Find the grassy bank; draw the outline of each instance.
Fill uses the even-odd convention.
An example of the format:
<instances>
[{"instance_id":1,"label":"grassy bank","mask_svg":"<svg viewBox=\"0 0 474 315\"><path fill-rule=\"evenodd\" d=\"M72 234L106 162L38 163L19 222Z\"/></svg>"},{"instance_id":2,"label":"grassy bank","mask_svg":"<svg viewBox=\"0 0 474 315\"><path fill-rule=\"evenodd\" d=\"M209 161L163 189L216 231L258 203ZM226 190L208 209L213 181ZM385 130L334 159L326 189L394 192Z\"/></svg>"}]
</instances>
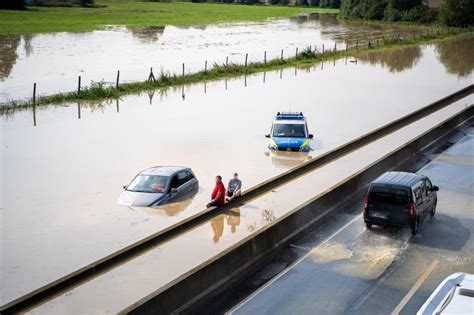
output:
<instances>
[{"instance_id":1,"label":"grassy bank","mask_svg":"<svg viewBox=\"0 0 474 315\"><path fill-rule=\"evenodd\" d=\"M265 62L258 62L250 63L246 66L242 64L214 64L209 70L184 75L178 75L162 73L156 77L156 82L137 82L120 84L118 89L103 83L96 83L83 89L80 93L72 92L37 97L36 105L43 105L79 101L95 101L110 98L118 98L124 95L136 93L159 88L166 88L207 81L244 75L296 66L316 64L324 61L347 57L356 57L369 51L380 51L401 48L426 43L432 43L449 39L467 37L474 38L474 32L441 32L433 31L424 33L416 38L401 38L391 37L377 40L373 38L368 42L349 43L349 48L337 51L329 50L324 52L312 50L308 48L303 50L295 57L284 59L275 59ZM29 101L12 101L0 106L0 112L6 112L12 109L31 107L33 102Z\"/></svg>"},{"instance_id":2,"label":"grassy bank","mask_svg":"<svg viewBox=\"0 0 474 315\"><path fill-rule=\"evenodd\" d=\"M90 31L113 25L122 25L136 27L174 25L178 26L189 25L202 25L221 22L240 21L259 21L271 18L280 18L289 17L306 12L338 12L338 10L328 9L274 6L255 6L220 4L214 4L182 2L161 3L155 2L127 2L111 1L103 2L97 1L97 7L28 7L28 10L0 10L0 35L8 35L53 32L68 32Z\"/></svg>"}]
</instances>

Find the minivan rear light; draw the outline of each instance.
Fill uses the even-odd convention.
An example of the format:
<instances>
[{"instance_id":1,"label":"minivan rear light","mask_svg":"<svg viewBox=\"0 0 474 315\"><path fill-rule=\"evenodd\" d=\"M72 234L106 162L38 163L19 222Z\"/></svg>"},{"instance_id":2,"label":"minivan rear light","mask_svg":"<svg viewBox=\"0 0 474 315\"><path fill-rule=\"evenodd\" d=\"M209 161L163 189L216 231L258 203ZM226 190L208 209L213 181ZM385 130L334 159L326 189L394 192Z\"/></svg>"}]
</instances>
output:
<instances>
[{"instance_id":1,"label":"minivan rear light","mask_svg":"<svg viewBox=\"0 0 474 315\"><path fill-rule=\"evenodd\" d=\"M409 206L409 218L410 224L413 224L415 216L415 207L414 203L410 203Z\"/></svg>"},{"instance_id":2,"label":"minivan rear light","mask_svg":"<svg viewBox=\"0 0 474 315\"><path fill-rule=\"evenodd\" d=\"M364 219L367 219L368 217L368 196L366 196L364 200Z\"/></svg>"}]
</instances>

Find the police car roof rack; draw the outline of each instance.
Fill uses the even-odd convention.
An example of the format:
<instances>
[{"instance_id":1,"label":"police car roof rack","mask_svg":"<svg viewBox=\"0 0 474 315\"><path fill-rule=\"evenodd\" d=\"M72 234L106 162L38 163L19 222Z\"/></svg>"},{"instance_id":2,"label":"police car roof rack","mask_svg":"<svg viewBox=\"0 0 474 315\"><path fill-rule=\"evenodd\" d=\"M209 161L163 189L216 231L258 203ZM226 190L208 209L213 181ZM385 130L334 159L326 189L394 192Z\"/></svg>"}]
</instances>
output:
<instances>
[{"instance_id":1,"label":"police car roof rack","mask_svg":"<svg viewBox=\"0 0 474 315\"><path fill-rule=\"evenodd\" d=\"M277 114L275 118L277 120L304 120L304 117L302 112L277 112Z\"/></svg>"}]
</instances>

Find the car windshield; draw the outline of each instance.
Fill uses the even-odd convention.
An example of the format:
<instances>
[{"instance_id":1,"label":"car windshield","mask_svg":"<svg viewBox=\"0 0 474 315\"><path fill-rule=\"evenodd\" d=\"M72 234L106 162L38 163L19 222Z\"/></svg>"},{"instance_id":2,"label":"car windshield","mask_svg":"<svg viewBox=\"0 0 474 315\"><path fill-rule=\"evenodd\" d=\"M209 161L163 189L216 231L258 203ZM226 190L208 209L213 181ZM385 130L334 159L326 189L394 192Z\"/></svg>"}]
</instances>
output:
<instances>
[{"instance_id":1,"label":"car windshield","mask_svg":"<svg viewBox=\"0 0 474 315\"><path fill-rule=\"evenodd\" d=\"M136 192L155 193L164 193L167 185L168 177L164 176L148 175L138 175L130 184L127 188L128 191Z\"/></svg>"},{"instance_id":2,"label":"car windshield","mask_svg":"<svg viewBox=\"0 0 474 315\"><path fill-rule=\"evenodd\" d=\"M397 205L408 205L409 201L409 197L408 190L393 188L374 186L370 194L370 200L374 202L386 204Z\"/></svg>"},{"instance_id":3,"label":"car windshield","mask_svg":"<svg viewBox=\"0 0 474 315\"><path fill-rule=\"evenodd\" d=\"M304 124L274 124L273 129L273 137L295 137L302 138L306 137Z\"/></svg>"}]
</instances>

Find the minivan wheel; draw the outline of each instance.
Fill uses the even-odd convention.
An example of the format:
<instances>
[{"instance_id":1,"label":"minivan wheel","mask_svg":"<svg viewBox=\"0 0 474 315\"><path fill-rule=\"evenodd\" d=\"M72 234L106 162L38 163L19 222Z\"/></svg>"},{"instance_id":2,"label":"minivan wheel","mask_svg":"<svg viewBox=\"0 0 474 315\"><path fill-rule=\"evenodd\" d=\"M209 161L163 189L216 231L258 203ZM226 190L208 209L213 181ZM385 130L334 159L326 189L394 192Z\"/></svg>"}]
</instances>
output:
<instances>
[{"instance_id":1,"label":"minivan wheel","mask_svg":"<svg viewBox=\"0 0 474 315\"><path fill-rule=\"evenodd\" d=\"M367 229L371 229L372 228L372 224L370 223L366 223L366 227Z\"/></svg>"},{"instance_id":2,"label":"minivan wheel","mask_svg":"<svg viewBox=\"0 0 474 315\"><path fill-rule=\"evenodd\" d=\"M417 217L414 222L412 226L411 227L411 231L412 235L416 235L418 231L419 225L419 218Z\"/></svg>"},{"instance_id":3,"label":"minivan wheel","mask_svg":"<svg viewBox=\"0 0 474 315\"><path fill-rule=\"evenodd\" d=\"M434 216L436 212L436 204L434 204L430 212L430 216L433 217L434 217Z\"/></svg>"}]
</instances>

